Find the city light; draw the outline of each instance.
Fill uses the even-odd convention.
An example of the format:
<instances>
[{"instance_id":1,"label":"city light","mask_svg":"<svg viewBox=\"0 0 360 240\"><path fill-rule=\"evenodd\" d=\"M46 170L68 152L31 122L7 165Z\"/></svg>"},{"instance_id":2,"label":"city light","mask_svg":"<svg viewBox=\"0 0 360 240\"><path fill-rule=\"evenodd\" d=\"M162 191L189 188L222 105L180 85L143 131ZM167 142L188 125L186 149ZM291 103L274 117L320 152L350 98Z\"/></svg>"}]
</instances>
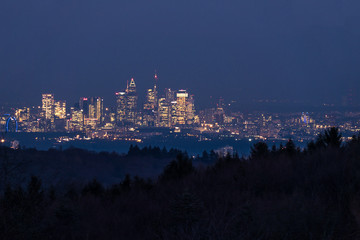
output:
<instances>
[{"instance_id":1,"label":"city light","mask_svg":"<svg viewBox=\"0 0 360 240\"><path fill-rule=\"evenodd\" d=\"M248 112L234 111L226 101L221 96L213 106L203 109L197 109L195 102L195 96L189 91L184 89L174 90L166 87L164 92L158 89L158 74L153 74L153 86L142 93L145 97L144 103L139 103L139 94L135 79L131 77L125 88L115 92L115 102L109 103L104 108L104 98L92 96L80 97L78 102L69 105L65 100L57 100L54 94L48 93L42 94L41 106L25 106L13 109L13 112L3 112L0 124L0 129L5 132L62 132L73 133L80 132L86 136L83 140L88 139L101 139L134 141L160 135L166 138L168 134L177 134L198 139L200 141L215 139L221 140L228 139L238 140L245 139L250 142L260 140L267 141L293 139L300 142L305 142L311 140L320 132L332 126L339 126L343 133L344 139L349 139L360 131L360 112L344 113L346 117L336 112L310 112L306 111L285 113L255 112ZM264 99L260 102L274 102L276 101ZM168 129L168 133L163 131L159 129ZM141 130L149 128L147 132ZM67 141L62 139L58 141Z\"/></svg>"}]
</instances>

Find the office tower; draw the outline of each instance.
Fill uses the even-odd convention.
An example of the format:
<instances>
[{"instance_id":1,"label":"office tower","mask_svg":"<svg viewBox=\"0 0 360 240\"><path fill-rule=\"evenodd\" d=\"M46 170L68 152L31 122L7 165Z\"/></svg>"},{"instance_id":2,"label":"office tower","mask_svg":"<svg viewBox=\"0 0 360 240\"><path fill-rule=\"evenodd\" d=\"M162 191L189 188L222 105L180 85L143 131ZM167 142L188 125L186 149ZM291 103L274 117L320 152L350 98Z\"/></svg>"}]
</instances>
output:
<instances>
[{"instance_id":1,"label":"office tower","mask_svg":"<svg viewBox=\"0 0 360 240\"><path fill-rule=\"evenodd\" d=\"M55 103L55 116L60 119L65 119L66 117L66 101L58 101L56 102Z\"/></svg>"},{"instance_id":2,"label":"office tower","mask_svg":"<svg viewBox=\"0 0 360 240\"><path fill-rule=\"evenodd\" d=\"M157 86L157 74L155 74L154 77L154 85L153 89L148 89L146 93L146 98L144 106L143 117L143 124L146 126L156 126L157 124L157 113L158 105Z\"/></svg>"},{"instance_id":3,"label":"office tower","mask_svg":"<svg viewBox=\"0 0 360 240\"><path fill-rule=\"evenodd\" d=\"M95 97L94 99L95 111L95 117L99 123L103 122L102 117L103 119L103 98L99 97Z\"/></svg>"},{"instance_id":4,"label":"office tower","mask_svg":"<svg viewBox=\"0 0 360 240\"><path fill-rule=\"evenodd\" d=\"M89 99L85 97L81 97L83 98L80 98L79 103L79 107L82 111L83 109L83 114L85 118L88 118L89 112Z\"/></svg>"},{"instance_id":5,"label":"office tower","mask_svg":"<svg viewBox=\"0 0 360 240\"><path fill-rule=\"evenodd\" d=\"M176 124L183 125L188 124L186 125L191 125L194 123L195 113L194 103L194 99L193 95L189 95L186 90L179 90L176 94Z\"/></svg>"},{"instance_id":6,"label":"office tower","mask_svg":"<svg viewBox=\"0 0 360 240\"><path fill-rule=\"evenodd\" d=\"M194 96L193 95L189 95L189 96L186 103L186 124L190 125L194 124L195 114L194 100Z\"/></svg>"},{"instance_id":7,"label":"office tower","mask_svg":"<svg viewBox=\"0 0 360 240\"><path fill-rule=\"evenodd\" d=\"M171 101L170 106L170 114L171 122L171 126L175 126L177 123L177 101Z\"/></svg>"},{"instance_id":8,"label":"office tower","mask_svg":"<svg viewBox=\"0 0 360 240\"><path fill-rule=\"evenodd\" d=\"M183 125L186 124L187 103L189 95L186 91L187 90L179 90L176 94L176 103L177 101L176 110L177 124Z\"/></svg>"},{"instance_id":9,"label":"office tower","mask_svg":"<svg viewBox=\"0 0 360 240\"><path fill-rule=\"evenodd\" d=\"M158 106L157 107L158 97L157 88L157 84L158 78L156 73L154 76L154 84L153 89L148 89L146 95L146 101L144 105L144 110L156 110Z\"/></svg>"},{"instance_id":10,"label":"office tower","mask_svg":"<svg viewBox=\"0 0 360 240\"><path fill-rule=\"evenodd\" d=\"M154 76L154 84L153 89L148 89L146 95L146 100L144 106L144 110L156 110L158 106L157 105L158 98L157 87L157 82L158 78L156 73Z\"/></svg>"},{"instance_id":11,"label":"office tower","mask_svg":"<svg viewBox=\"0 0 360 240\"><path fill-rule=\"evenodd\" d=\"M88 97L90 98L82 97L84 98L80 98L79 105L79 107L82 111L83 109L83 114L85 119L90 119L93 121L97 121L95 122L100 123L102 122L103 112L103 98L99 97Z\"/></svg>"},{"instance_id":12,"label":"office tower","mask_svg":"<svg viewBox=\"0 0 360 240\"><path fill-rule=\"evenodd\" d=\"M96 119L96 108L94 104L89 104L88 109L88 116L86 118L92 119Z\"/></svg>"},{"instance_id":13,"label":"office tower","mask_svg":"<svg viewBox=\"0 0 360 240\"><path fill-rule=\"evenodd\" d=\"M133 78L131 78L130 84L128 84L126 91L126 120L128 123L135 124L137 113L136 115L137 107L137 99L138 99L136 91L136 86L135 82Z\"/></svg>"},{"instance_id":14,"label":"office tower","mask_svg":"<svg viewBox=\"0 0 360 240\"><path fill-rule=\"evenodd\" d=\"M169 103L166 100L166 98L159 98L158 103L158 113L157 126L162 127L170 127L171 125L170 109L171 110Z\"/></svg>"},{"instance_id":15,"label":"office tower","mask_svg":"<svg viewBox=\"0 0 360 240\"><path fill-rule=\"evenodd\" d=\"M54 95L52 94L42 94L42 110L44 118L48 120L52 120L53 122L54 116Z\"/></svg>"},{"instance_id":16,"label":"office tower","mask_svg":"<svg viewBox=\"0 0 360 240\"><path fill-rule=\"evenodd\" d=\"M170 103L175 100L175 95L174 91L173 91L169 88L165 88L165 97L167 102Z\"/></svg>"},{"instance_id":17,"label":"office tower","mask_svg":"<svg viewBox=\"0 0 360 240\"><path fill-rule=\"evenodd\" d=\"M155 94L153 89L148 89L146 93L146 100L144 106L144 110L154 110L155 108Z\"/></svg>"},{"instance_id":18,"label":"office tower","mask_svg":"<svg viewBox=\"0 0 360 240\"><path fill-rule=\"evenodd\" d=\"M73 131L81 131L83 130L84 122L84 117L83 110L81 109L77 109L73 107L72 107L70 111L71 113L70 125L70 129L67 129L69 130L71 129Z\"/></svg>"},{"instance_id":19,"label":"office tower","mask_svg":"<svg viewBox=\"0 0 360 240\"><path fill-rule=\"evenodd\" d=\"M126 93L124 92L117 92L116 95L116 119L117 123L124 123L126 115Z\"/></svg>"}]
</instances>

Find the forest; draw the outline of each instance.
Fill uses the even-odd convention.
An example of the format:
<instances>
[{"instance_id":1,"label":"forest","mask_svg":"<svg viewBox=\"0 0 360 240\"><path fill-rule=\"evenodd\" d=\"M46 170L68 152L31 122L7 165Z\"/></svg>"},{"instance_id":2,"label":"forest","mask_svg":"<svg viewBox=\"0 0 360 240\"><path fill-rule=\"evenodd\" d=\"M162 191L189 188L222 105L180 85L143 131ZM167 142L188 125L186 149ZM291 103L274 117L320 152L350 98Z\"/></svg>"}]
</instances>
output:
<instances>
[{"instance_id":1,"label":"forest","mask_svg":"<svg viewBox=\"0 0 360 240\"><path fill-rule=\"evenodd\" d=\"M5 240L22 239L150 239L158 240L203 239L215 240L236 239L242 240L321 239L360 239L360 136L354 136L351 141L343 142L339 129L331 128L326 130L302 149L296 146L292 140L281 146L269 146L264 142L258 142L253 145L249 156L235 156L218 157L212 152L192 159L185 153L174 149L169 150L152 147L141 149L133 145L124 157L115 153L94 153L78 149L39 151L32 149L13 150L5 147L0 148L0 174L1 179L0 206L0 238ZM141 158L140 165L150 158L152 163L159 161L164 167L157 177L135 176L123 173L116 175L123 162L131 162ZM62 182L62 173L57 176L55 181L51 176L59 166L72 173ZM88 180L93 170L86 169L96 169L101 172L102 179L95 178ZM85 168L82 178L77 179L77 170ZM111 178L103 177L110 170ZM43 173L53 168L52 172L47 175ZM42 170L41 165L51 166Z\"/></svg>"}]
</instances>

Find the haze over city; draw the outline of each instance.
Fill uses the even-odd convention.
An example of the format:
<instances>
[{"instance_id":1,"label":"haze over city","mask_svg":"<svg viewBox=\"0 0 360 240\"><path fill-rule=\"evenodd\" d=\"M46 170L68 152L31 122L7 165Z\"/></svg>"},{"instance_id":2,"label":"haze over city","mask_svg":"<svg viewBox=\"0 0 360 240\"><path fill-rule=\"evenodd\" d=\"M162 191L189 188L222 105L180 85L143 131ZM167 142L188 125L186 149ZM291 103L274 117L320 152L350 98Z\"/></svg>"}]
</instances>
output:
<instances>
[{"instance_id":1,"label":"haze over city","mask_svg":"<svg viewBox=\"0 0 360 240\"><path fill-rule=\"evenodd\" d=\"M358 65L360 54L360 15L360 3L356 1L318 0L232 1L197 0L193 1L167 1L163 0L147 1L69 1L30 1L21 0L17 1L1 1L0 6L0 27L1 31L0 46L0 80L3 86L0 90L0 102L39 104L38 97L45 92L52 92L61 99L76 102L79 96L102 96L107 103L114 101L114 93L126 87L124 83L132 77L136 78L139 94L152 86L152 73L158 69L160 90L166 87L175 89L188 88L195 94L198 105L208 107L209 97L225 96L226 100L238 100L242 106L256 99L273 99L303 102L309 105L327 103L341 104L342 99L350 89L354 89L354 100L359 101L358 95L360 72Z\"/></svg>"}]
</instances>

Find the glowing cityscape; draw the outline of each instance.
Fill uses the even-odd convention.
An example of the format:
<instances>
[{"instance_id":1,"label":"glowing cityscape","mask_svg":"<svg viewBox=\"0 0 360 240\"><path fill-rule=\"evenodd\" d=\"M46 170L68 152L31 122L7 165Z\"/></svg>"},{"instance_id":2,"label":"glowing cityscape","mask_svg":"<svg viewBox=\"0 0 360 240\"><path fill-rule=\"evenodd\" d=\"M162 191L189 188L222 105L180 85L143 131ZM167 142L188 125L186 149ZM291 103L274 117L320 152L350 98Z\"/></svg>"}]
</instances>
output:
<instances>
[{"instance_id":1,"label":"glowing cityscape","mask_svg":"<svg viewBox=\"0 0 360 240\"><path fill-rule=\"evenodd\" d=\"M207 141L223 139L244 140L282 140L293 139L301 142L311 140L321 131L332 126L339 126L345 138L349 138L360 130L359 112L301 112L273 113L256 111L252 112L243 112L231 110L223 98L219 98L216 104L212 107L204 109L197 109L195 103L195 96L188 90L174 90L167 88L162 91L158 89L158 77L156 73L153 77L153 87L146 90L144 104L139 103L136 82L133 77L127 82L126 89L114 93L115 102L104 105L103 97L93 96L86 96L80 97L78 102L72 105L64 100L58 100L54 94L48 93L42 94L41 105L32 107L12 108L10 112L2 112L0 124L1 132L80 133L84 138L93 139L126 140L140 142L144 139L156 136L166 137L172 134L178 134L182 136L195 138L199 141Z\"/></svg>"}]
</instances>

